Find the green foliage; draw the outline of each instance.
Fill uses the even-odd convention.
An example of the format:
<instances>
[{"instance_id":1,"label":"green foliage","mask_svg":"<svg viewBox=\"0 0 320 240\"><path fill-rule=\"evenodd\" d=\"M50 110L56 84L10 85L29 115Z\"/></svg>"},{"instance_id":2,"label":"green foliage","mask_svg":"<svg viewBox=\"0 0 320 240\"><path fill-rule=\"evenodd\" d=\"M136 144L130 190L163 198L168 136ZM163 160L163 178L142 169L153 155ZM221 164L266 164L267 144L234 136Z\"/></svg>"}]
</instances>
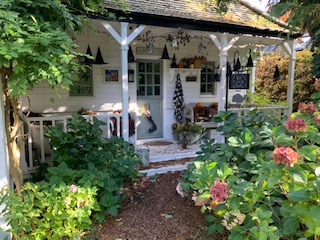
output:
<instances>
[{"instance_id":1,"label":"green foliage","mask_svg":"<svg viewBox=\"0 0 320 240\"><path fill-rule=\"evenodd\" d=\"M308 32L313 40L314 51L314 55L312 73L315 76L320 77L320 43L319 39L320 35L320 16L319 18L320 6L319 1L315 0L305 0L285 1L283 0L279 3L272 7L271 12L274 15L278 17L285 16L283 20L287 21L290 25L292 31L297 31L297 27L303 32Z\"/></svg>"},{"instance_id":2,"label":"green foliage","mask_svg":"<svg viewBox=\"0 0 320 240\"><path fill-rule=\"evenodd\" d=\"M64 238L73 239L80 239L86 230L90 229L91 222L90 217L92 210L97 210L98 208L95 198L97 189L95 188L69 186L62 182L57 185L51 185L45 182L41 182L36 184L32 183L26 183L23 188L20 195L9 189L1 199L1 203L6 203L3 213L11 227L8 231L12 233L15 239L60 239Z\"/></svg>"},{"instance_id":3,"label":"green foliage","mask_svg":"<svg viewBox=\"0 0 320 240\"><path fill-rule=\"evenodd\" d=\"M97 221L104 221L106 213L115 217L125 196L122 192L122 188L131 181L137 181L140 177L140 173L134 168L139 162L139 158L135 155L133 147L119 138L106 139L102 137L101 122L94 118L88 123L81 115L74 115L67 125L67 132L63 131L59 125L50 128L46 135L51 138L51 143L54 149L52 154L54 166L46 168L45 180L37 183L26 183L20 195L11 190L1 198L1 202L6 203L6 207L4 211L7 221L11 226L11 231L16 239L78 239L90 228L92 212Z\"/></svg>"},{"instance_id":4,"label":"green foliage","mask_svg":"<svg viewBox=\"0 0 320 240\"><path fill-rule=\"evenodd\" d=\"M298 112L292 114L292 119L301 118L307 124L306 129L299 123L295 128L291 126L298 123L292 120L286 121L284 125L279 121L264 117L254 111L245 116L238 118L235 114L227 112L219 112L214 120L225 124L218 129L226 136L226 143L215 144L214 140L205 142L201 147L201 152L184 173L182 185L184 190L193 192L198 198L193 198L196 205L201 206L201 210L207 214L208 228L208 234L229 230L229 239L287 239L319 239L320 233L320 218L316 212L320 210L320 139L320 112L320 103L318 102L314 105L300 106ZM208 189L217 178L221 178L223 169L228 169L228 176L224 178L228 185L228 198L217 203L202 200L214 197L208 193ZM313 94L312 97L316 102L319 98L319 94ZM289 121L293 121L290 125L295 131L287 127ZM280 154L281 149L285 151Z\"/></svg>"},{"instance_id":5,"label":"green foliage","mask_svg":"<svg viewBox=\"0 0 320 240\"><path fill-rule=\"evenodd\" d=\"M288 55L283 55L277 52L271 54L265 55L262 61L258 62L257 67L257 71L256 88L255 95L259 103L262 101L262 103L273 103L286 102L287 98L288 74L288 63L289 65ZM294 79L295 79L294 91L293 100L293 108L297 109L299 103L305 101L309 99L311 94L315 91L313 84L315 80L311 75L312 61L312 53L308 50L304 50L296 53L297 58L296 62ZM273 75L275 70L275 64L277 64L279 68L282 77L278 80L273 79Z\"/></svg>"},{"instance_id":6,"label":"green foliage","mask_svg":"<svg viewBox=\"0 0 320 240\"><path fill-rule=\"evenodd\" d=\"M49 168L46 177L50 184L57 184L62 181L70 184L75 182L81 186L94 187L98 189L98 201L101 211L94 216L100 221L104 220L105 216L102 212L106 211L113 216L117 215L118 209L124 196L120 191L126 180L136 181L140 176L139 172L134 167L139 163L139 159L134 152L134 148L122 139L115 137L108 139L102 138L102 131L100 127L103 123L94 117L90 122L86 122L84 118L80 115L74 115L67 125L68 132L64 132L59 126L51 127L46 136L51 139L50 143L53 148L52 156L54 167Z\"/></svg>"}]
</instances>

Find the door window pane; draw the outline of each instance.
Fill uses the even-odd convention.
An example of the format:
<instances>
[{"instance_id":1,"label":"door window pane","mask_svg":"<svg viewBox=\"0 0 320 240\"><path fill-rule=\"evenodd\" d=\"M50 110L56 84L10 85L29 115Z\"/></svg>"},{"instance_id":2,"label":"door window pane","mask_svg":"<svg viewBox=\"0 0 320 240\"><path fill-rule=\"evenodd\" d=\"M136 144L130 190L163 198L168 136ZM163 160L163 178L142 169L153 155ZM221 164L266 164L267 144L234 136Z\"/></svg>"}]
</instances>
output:
<instances>
[{"instance_id":1,"label":"door window pane","mask_svg":"<svg viewBox=\"0 0 320 240\"><path fill-rule=\"evenodd\" d=\"M145 72L145 63L139 63L139 72Z\"/></svg>"},{"instance_id":2,"label":"door window pane","mask_svg":"<svg viewBox=\"0 0 320 240\"><path fill-rule=\"evenodd\" d=\"M153 72L153 66L152 68L153 64L154 63L147 63L147 72L149 73Z\"/></svg>"},{"instance_id":3,"label":"door window pane","mask_svg":"<svg viewBox=\"0 0 320 240\"><path fill-rule=\"evenodd\" d=\"M155 86L155 90L154 88L155 92L155 95L159 96L160 94L160 86Z\"/></svg>"},{"instance_id":4,"label":"door window pane","mask_svg":"<svg viewBox=\"0 0 320 240\"><path fill-rule=\"evenodd\" d=\"M154 72L159 73L160 73L160 63L155 63L154 66Z\"/></svg>"},{"instance_id":5,"label":"door window pane","mask_svg":"<svg viewBox=\"0 0 320 240\"><path fill-rule=\"evenodd\" d=\"M155 74L154 77L154 83L156 84L160 84L160 74Z\"/></svg>"},{"instance_id":6,"label":"door window pane","mask_svg":"<svg viewBox=\"0 0 320 240\"><path fill-rule=\"evenodd\" d=\"M139 86L138 91L138 96L145 96L145 87L143 86Z\"/></svg>"},{"instance_id":7,"label":"door window pane","mask_svg":"<svg viewBox=\"0 0 320 240\"><path fill-rule=\"evenodd\" d=\"M147 86L147 96L152 96L153 94L153 87L151 86Z\"/></svg>"},{"instance_id":8,"label":"door window pane","mask_svg":"<svg viewBox=\"0 0 320 240\"><path fill-rule=\"evenodd\" d=\"M153 84L153 75L151 74L147 74L147 84L149 85Z\"/></svg>"},{"instance_id":9,"label":"door window pane","mask_svg":"<svg viewBox=\"0 0 320 240\"><path fill-rule=\"evenodd\" d=\"M141 74L139 76L139 84L145 84L145 75Z\"/></svg>"}]
</instances>

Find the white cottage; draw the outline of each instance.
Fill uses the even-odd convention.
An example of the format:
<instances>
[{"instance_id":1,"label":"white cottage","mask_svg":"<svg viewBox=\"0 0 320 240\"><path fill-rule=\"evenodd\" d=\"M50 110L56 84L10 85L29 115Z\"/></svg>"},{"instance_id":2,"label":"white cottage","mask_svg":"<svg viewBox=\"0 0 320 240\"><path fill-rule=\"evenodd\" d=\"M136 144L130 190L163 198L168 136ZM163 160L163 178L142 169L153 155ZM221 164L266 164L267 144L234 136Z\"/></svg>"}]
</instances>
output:
<instances>
[{"instance_id":1,"label":"white cottage","mask_svg":"<svg viewBox=\"0 0 320 240\"><path fill-rule=\"evenodd\" d=\"M243 0L230 4L228 13L220 15L211 5L205 5L203 1L181 0L155 0L149 1L129 0L125 12L111 1L106 0L106 9L115 16L111 21L104 16L92 16L93 29L84 29L82 34L69 33L79 46L78 51L90 53L96 58L93 62L87 62L92 68L75 81L71 91L61 89L59 98L45 83L40 83L28 92L32 112L40 113L45 116L60 116L69 115L82 109L88 109L100 114L105 113L121 114L108 116L118 116L118 135L121 133L125 140L135 143L137 139L149 139L154 138L173 139L171 127L175 121L173 100L176 82L179 75L184 96L184 103L187 107L189 120L195 121L192 107L198 102L206 106L216 102L219 110L223 110L235 101L234 94L241 98L248 92L252 94L254 89L255 67L246 67L250 53L257 52L266 45L281 44L290 56L288 99L290 106L288 112L291 112L294 76L295 56L292 40L299 35L291 35L289 39L286 24L270 17ZM249 84L245 78L237 82L227 81L227 63L231 64L229 69L234 70L239 60L241 69L232 73L244 72L249 74ZM135 134L130 134L128 111L135 124ZM29 109L29 100L23 97L23 110ZM257 58L252 54L254 64ZM106 135L110 137L109 126ZM113 122L108 118L108 126ZM45 153L45 146L40 150ZM233 84L233 89L230 88L229 84ZM56 100L51 104L51 98Z\"/></svg>"}]
</instances>

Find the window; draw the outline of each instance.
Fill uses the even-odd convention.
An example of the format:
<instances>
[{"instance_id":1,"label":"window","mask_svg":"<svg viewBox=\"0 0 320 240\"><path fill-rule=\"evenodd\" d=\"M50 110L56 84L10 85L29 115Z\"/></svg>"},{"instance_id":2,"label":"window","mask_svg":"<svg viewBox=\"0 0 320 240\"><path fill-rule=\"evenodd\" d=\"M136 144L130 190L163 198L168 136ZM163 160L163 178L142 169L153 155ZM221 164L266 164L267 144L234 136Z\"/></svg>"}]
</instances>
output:
<instances>
[{"instance_id":1,"label":"window","mask_svg":"<svg viewBox=\"0 0 320 240\"><path fill-rule=\"evenodd\" d=\"M138 96L146 96L150 97L155 96L161 96L161 80L160 67L160 63L158 62L139 62L138 65Z\"/></svg>"},{"instance_id":2,"label":"window","mask_svg":"<svg viewBox=\"0 0 320 240\"><path fill-rule=\"evenodd\" d=\"M88 64L84 70L80 70L80 72L76 74L73 80L73 84L74 85L70 86L70 93L69 91L70 96L93 96L93 85L92 68Z\"/></svg>"},{"instance_id":3,"label":"window","mask_svg":"<svg viewBox=\"0 0 320 240\"><path fill-rule=\"evenodd\" d=\"M213 62L202 62L201 78L200 87L200 93L204 95L208 94L212 94L212 95L216 93L216 84L214 80L215 68L215 63Z\"/></svg>"}]
</instances>

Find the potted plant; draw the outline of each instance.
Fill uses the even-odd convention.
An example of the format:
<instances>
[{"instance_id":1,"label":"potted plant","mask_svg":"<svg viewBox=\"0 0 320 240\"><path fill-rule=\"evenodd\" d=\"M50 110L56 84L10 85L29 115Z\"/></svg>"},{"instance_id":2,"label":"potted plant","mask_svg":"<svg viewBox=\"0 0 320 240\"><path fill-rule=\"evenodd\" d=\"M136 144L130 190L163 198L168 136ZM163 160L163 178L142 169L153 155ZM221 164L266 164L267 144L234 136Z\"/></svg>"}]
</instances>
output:
<instances>
[{"instance_id":1,"label":"potted plant","mask_svg":"<svg viewBox=\"0 0 320 240\"><path fill-rule=\"evenodd\" d=\"M192 144L196 142L201 139L205 132L205 128L195 123L174 123L172 126L172 130L174 135L178 141L182 144L182 148L184 148L184 150L187 146L187 144Z\"/></svg>"}]
</instances>

